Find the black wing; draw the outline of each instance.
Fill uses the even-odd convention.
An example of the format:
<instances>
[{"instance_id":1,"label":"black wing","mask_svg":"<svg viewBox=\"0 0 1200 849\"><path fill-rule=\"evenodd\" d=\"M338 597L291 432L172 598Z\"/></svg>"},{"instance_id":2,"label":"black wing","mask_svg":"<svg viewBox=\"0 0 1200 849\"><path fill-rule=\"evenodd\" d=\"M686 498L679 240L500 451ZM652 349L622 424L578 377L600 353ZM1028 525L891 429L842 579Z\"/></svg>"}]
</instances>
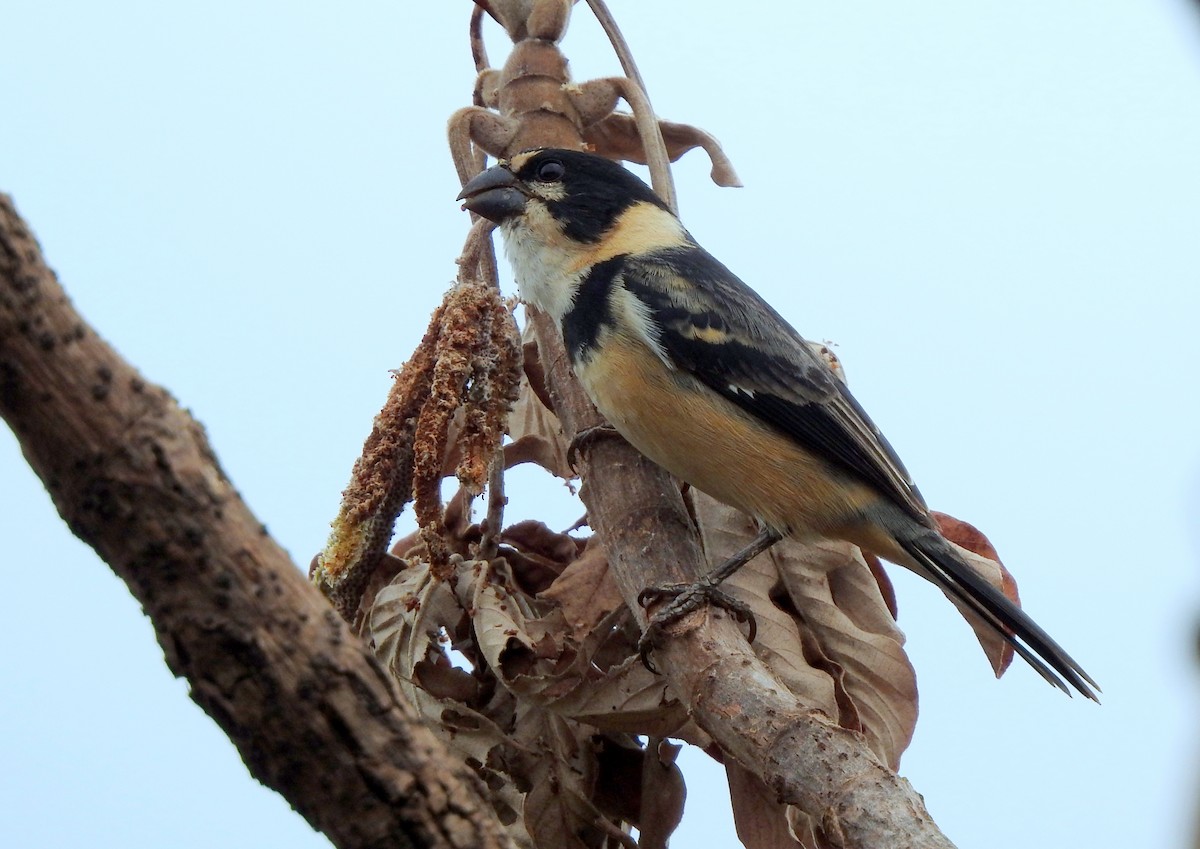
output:
<instances>
[{"instance_id":1,"label":"black wing","mask_svg":"<svg viewBox=\"0 0 1200 849\"><path fill-rule=\"evenodd\" d=\"M675 367L692 374L704 384L815 453L831 459L855 475L880 489L923 525L930 522L924 501L894 451L832 370L767 302L700 246L692 244L625 258L621 282L647 307L658 334L658 346Z\"/></svg>"}]
</instances>

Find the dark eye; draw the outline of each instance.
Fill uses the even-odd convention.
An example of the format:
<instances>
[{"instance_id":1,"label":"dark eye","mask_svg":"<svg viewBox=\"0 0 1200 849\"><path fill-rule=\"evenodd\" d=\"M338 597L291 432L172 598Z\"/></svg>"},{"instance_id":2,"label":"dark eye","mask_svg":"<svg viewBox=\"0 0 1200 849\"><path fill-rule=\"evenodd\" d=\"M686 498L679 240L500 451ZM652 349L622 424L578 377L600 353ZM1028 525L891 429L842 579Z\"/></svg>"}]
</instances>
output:
<instances>
[{"instance_id":1,"label":"dark eye","mask_svg":"<svg viewBox=\"0 0 1200 849\"><path fill-rule=\"evenodd\" d=\"M565 172L565 167L561 162L555 159L550 159L538 165L536 172L536 176L539 181L546 182L555 182L561 179Z\"/></svg>"}]
</instances>

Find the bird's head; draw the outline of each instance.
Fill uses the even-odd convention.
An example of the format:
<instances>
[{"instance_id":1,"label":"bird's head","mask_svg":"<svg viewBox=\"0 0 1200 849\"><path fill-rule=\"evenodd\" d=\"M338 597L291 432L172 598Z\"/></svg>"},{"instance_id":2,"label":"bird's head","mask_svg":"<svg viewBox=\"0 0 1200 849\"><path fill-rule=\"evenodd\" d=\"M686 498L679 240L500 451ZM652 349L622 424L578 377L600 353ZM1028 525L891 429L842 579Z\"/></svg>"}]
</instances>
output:
<instances>
[{"instance_id":1,"label":"bird's head","mask_svg":"<svg viewBox=\"0 0 1200 849\"><path fill-rule=\"evenodd\" d=\"M614 228L625 212L638 204L649 204L669 213L668 207L646 184L619 164L602 156L564 149L543 148L522 152L478 174L466 184L458 198L465 208L500 225L507 232L520 228L553 240L565 238L581 244L595 244Z\"/></svg>"},{"instance_id":2,"label":"bird's head","mask_svg":"<svg viewBox=\"0 0 1200 849\"><path fill-rule=\"evenodd\" d=\"M690 238L670 209L645 183L613 160L579 151L546 148L522 152L473 177L458 196L465 208L498 224L505 239L505 251L512 263L522 299L549 314L558 323L574 303L579 285L597 263L622 255L632 255L683 244Z\"/></svg>"}]
</instances>

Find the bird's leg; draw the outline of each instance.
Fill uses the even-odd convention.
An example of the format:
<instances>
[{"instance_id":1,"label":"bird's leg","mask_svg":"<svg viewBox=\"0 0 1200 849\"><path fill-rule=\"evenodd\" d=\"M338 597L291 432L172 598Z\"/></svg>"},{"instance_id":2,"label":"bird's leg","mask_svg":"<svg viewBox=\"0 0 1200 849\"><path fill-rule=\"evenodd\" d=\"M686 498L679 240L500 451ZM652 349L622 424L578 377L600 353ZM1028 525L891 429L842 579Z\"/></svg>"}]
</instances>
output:
<instances>
[{"instance_id":1,"label":"bird's leg","mask_svg":"<svg viewBox=\"0 0 1200 849\"><path fill-rule=\"evenodd\" d=\"M718 586L758 554L768 549L782 538L782 534L774 528L764 527L751 542L731 556L722 564L695 582L648 587L639 594L638 602L644 607L667 598L672 600L650 616L647 628L639 642L639 650L643 663L652 671L656 671L649 660L649 653L660 638L664 628L706 603L725 609L737 622L747 622L749 627L748 639L752 643L756 635L756 624L749 606L721 590Z\"/></svg>"},{"instance_id":2,"label":"bird's leg","mask_svg":"<svg viewBox=\"0 0 1200 849\"><path fill-rule=\"evenodd\" d=\"M578 455L580 449L604 437L617 438L622 438L619 432L612 425L606 423L598 425L587 427L577 432L567 448L567 461L572 470L576 470Z\"/></svg>"}]
</instances>

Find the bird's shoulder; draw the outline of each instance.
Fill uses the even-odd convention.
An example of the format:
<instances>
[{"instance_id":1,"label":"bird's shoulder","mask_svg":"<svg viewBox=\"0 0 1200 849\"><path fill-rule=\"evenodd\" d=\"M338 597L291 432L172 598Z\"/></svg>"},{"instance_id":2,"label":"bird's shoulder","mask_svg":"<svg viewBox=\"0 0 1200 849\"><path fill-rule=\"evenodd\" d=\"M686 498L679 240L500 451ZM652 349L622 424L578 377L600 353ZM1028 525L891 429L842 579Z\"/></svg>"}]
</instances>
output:
<instances>
[{"instance_id":1,"label":"bird's shoulder","mask_svg":"<svg viewBox=\"0 0 1200 849\"><path fill-rule=\"evenodd\" d=\"M806 341L768 302L690 237L687 242L625 256L619 271L620 284L647 307L664 344L677 365L708 378L704 381L721 383L731 391L751 396L766 392L802 403L829 401L837 395L836 378L812 350Z\"/></svg>"}]
</instances>

